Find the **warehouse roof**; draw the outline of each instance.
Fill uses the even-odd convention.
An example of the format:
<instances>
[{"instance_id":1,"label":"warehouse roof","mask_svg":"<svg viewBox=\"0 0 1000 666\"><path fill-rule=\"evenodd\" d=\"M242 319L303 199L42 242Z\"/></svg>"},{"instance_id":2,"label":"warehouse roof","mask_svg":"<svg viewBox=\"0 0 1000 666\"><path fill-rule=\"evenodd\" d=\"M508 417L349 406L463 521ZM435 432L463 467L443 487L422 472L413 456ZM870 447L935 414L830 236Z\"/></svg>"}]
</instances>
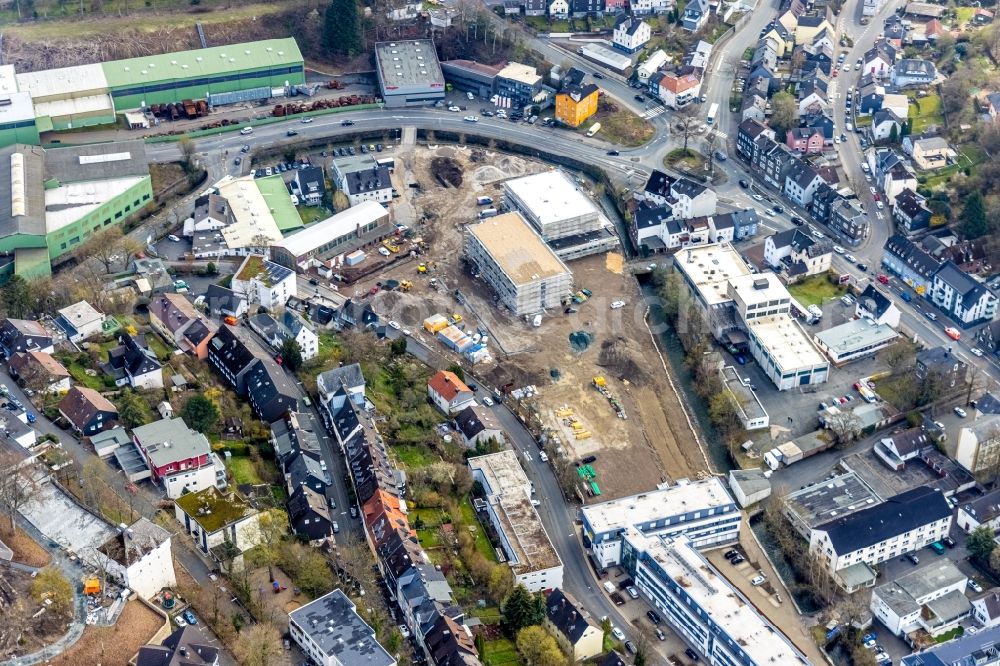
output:
<instances>
[{"instance_id":1,"label":"warehouse roof","mask_svg":"<svg viewBox=\"0 0 1000 666\"><path fill-rule=\"evenodd\" d=\"M266 237L269 244L274 244L281 240L281 234L268 202L251 175L235 178L227 176L215 184L218 191L229 203L235 222L220 230L229 248L233 249L251 247L255 247L254 240L258 237Z\"/></svg>"},{"instance_id":2,"label":"warehouse roof","mask_svg":"<svg viewBox=\"0 0 1000 666\"><path fill-rule=\"evenodd\" d=\"M392 90L405 87L425 86L445 89L444 77L437 58L435 47L430 40L410 40L394 42L379 42L375 44L376 56L376 63L386 90Z\"/></svg>"},{"instance_id":3,"label":"warehouse roof","mask_svg":"<svg viewBox=\"0 0 1000 666\"><path fill-rule=\"evenodd\" d=\"M619 531L626 527L655 525L667 518L683 514L688 511L712 511L721 514L726 506L735 506L734 500L728 493L722 480L717 476L693 481L682 479L672 486L662 485L651 491L585 506L580 510L585 522L593 531L594 535ZM655 532L662 528L649 527L649 531Z\"/></svg>"},{"instance_id":4,"label":"warehouse roof","mask_svg":"<svg viewBox=\"0 0 1000 666\"><path fill-rule=\"evenodd\" d=\"M467 227L468 232L475 237L508 278L515 284L523 284L571 272L568 268L519 213L515 212L497 216Z\"/></svg>"},{"instance_id":5,"label":"warehouse roof","mask_svg":"<svg viewBox=\"0 0 1000 666\"><path fill-rule=\"evenodd\" d=\"M280 175L262 178L254 181L272 216L279 230L285 232L303 227L303 223L296 207L292 204L289 191L284 181Z\"/></svg>"},{"instance_id":6,"label":"warehouse roof","mask_svg":"<svg viewBox=\"0 0 1000 666\"><path fill-rule=\"evenodd\" d=\"M535 67L515 62L508 62L509 63L497 73L497 76L533 86L538 84L542 78L537 72Z\"/></svg>"},{"instance_id":7,"label":"warehouse roof","mask_svg":"<svg viewBox=\"0 0 1000 666\"><path fill-rule=\"evenodd\" d=\"M382 204L372 201L364 201L334 215L303 230L293 234L276 244L284 249L293 256L300 257L313 251L318 247L335 239L355 231L356 229L377 221L387 216L388 212Z\"/></svg>"},{"instance_id":8,"label":"warehouse roof","mask_svg":"<svg viewBox=\"0 0 1000 666\"><path fill-rule=\"evenodd\" d=\"M145 146L142 140L124 141L81 145L45 150L45 179L55 179L61 182L74 182L102 180L149 175Z\"/></svg>"},{"instance_id":9,"label":"warehouse roof","mask_svg":"<svg viewBox=\"0 0 1000 666\"><path fill-rule=\"evenodd\" d=\"M34 120L35 116L34 106L30 94L26 92L9 92L5 90L0 90L0 124L12 123L27 120Z\"/></svg>"},{"instance_id":10,"label":"warehouse roof","mask_svg":"<svg viewBox=\"0 0 1000 666\"><path fill-rule=\"evenodd\" d=\"M182 51L108 62L101 65L106 84L110 88L169 81L181 78L208 76L271 67L302 65L303 58L294 38L285 38Z\"/></svg>"},{"instance_id":11,"label":"warehouse roof","mask_svg":"<svg viewBox=\"0 0 1000 666\"><path fill-rule=\"evenodd\" d=\"M737 251L729 244L710 244L681 250L675 256L674 265L686 275L688 280L699 293L703 301L709 306L731 300L728 292L730 280L751 274L746 263Z\"/></svg>"},{"instance_id":12,"label":"warehouse roof","mask_svg":"<svg viewBox=\"0 0 1000 666\"><path fill-rule=\"evenodd\" d=\"M775 364L784 374L803 368L827 365L826 359L818 350L798 323L788 315L780 314L752 319L747 323L751 333L756 336L762 346L767 349Z\"/></svg>"},{"instance_id":13,"label":"warehouse roof","mask_svg":"<svg viewBox=\"0 0 1000 666\"><path fill-rule=\"evenodd\" d=\"M898 337L896 331L889 325L876 323L872 320L862 318L847 321L843 324L816 333L814 337L819 344L837 357L842 357L862 350L869 349L882 345Z\"/></svg>"},{"instance_id":14,"label":"warehouse roof","mask_svg":"<svg viewBox=\"0 0 1000 666\"><path fill-rule=\"evenodd\" d=\"M36 103L44 101L50 96L67 97L77 93L83 93L90 92L94 94L106 93L108 85L102 64L87 64L69 67L32 72L23 72L16 75L18 90L30 92Z\"/></svg>"},{"instance_id":15,"label":"warehouse roof","mask_svg":"<svg viewBox=\"0 0 1000 666\"><path fill-rule=\"evenodd\" d=\"M8 236L16 234L35 235L41 236L45 234L45 194L43 186L45 152L40 147L19 144L0 149L0 208L5 214L0 217L0 236ZM19 214L15 214L15 201L23 201L23 208ZM12 161L13 155L23 156ZM15 167L15 162L20 164Z\"/></svg>"}]
</instances>

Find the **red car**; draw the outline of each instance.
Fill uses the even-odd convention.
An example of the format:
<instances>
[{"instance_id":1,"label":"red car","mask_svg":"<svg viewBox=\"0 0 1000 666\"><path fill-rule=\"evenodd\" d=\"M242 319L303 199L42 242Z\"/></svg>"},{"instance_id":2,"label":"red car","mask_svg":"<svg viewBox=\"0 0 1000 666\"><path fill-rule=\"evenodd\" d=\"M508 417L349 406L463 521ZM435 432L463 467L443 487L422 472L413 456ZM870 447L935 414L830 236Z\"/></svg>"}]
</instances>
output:
<instances>
[{"instance_id":1,"label":"red car","mask_svg":"<svg viewBox=\"0 0 1000 666\"><path fill-rule=\"evenodd\" d=\"M837 77L839 73L839 70L835 69L834 69L832 73L832 74L833 77Z\"/></svg>"},{"instance_id":2,"label":"red car","mask_svg":"<svg viewBox=\"0 0 1000 666\"><path fill-rule=\"evenodd\" d=\"M877 193L873 194L875 202L880 200L880 195Z\"/></svg>"},{"instance_id":3,"label":"red car","mask_svg":"<svg viewBox=\"0 0 1000 666\"><path fill-rule=\"evenodd\" d=\"M877 277L878 281L882 284L888 284L889 280L887 276L883 274L879 274Z\"/></svg>"},{"instance_id":4,"label":"red car","mask_svg":"<svg viewBox=\"0 0 1000 666\"><path fill-rule=\"evenodd\" d=\"M369 295L372 296L378 293L379 289L380 289L378 285L374 286L373 286L369 292Z\"/></svg>"},{"instance_id":5,"label":"red car","mask_svg":"<svg viewBox=\"0 0 1000 666\"><path fill-rule=\"evenodd\" d=\"M276 362L279 366L283 364L283 359L281 355L280 354L275 357Z\"/></svg>"}]
</instances>

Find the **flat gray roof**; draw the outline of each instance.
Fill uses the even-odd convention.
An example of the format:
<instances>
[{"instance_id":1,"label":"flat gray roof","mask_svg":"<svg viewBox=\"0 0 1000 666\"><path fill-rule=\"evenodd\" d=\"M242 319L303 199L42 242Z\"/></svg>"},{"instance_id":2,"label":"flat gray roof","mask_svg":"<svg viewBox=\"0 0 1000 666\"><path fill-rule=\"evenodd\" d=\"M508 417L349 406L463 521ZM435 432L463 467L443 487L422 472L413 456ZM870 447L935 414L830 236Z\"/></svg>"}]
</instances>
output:
<instances>
[{"instance_id":1,"label":"flat gray roof","mask_svg":"<svg viewBox=\"0 0 1000 666\"><path fill-rule=\"evenodd\" d=\"M863 318L849 321L845 323L815 334L816 341L839 357L840 357L874 345L879 345L898 337L897 332L890 326L886 324L878 324Z\"/></svg>"},{"instance_id":2,"label":"flat gray roof","mask_svg":"<svg viewBox=\"0 0 1000 666\"><path fill-rule=\"evenodd\" d=\"M306 605L290 612L289 617L301 630L309 636L326 655L335 656L338 662L345 664L363 664L367 666L393 666L397 663L375 639L373 630L357 613L354 604L339 588Z\"/></svg>"},{"instance_id":3,"label":"flat gray roof","mask_svg":"<svg viewBox=\"0 0 1000 666\"><path fill-rule=\"evenodd\" d=\"M789 494L786 500L788 510L794 512L801 521L810 528L850 514L862 509L869 508L881 502L881 498L853 471L817 483Z\"/></svg>"},{"instance_id":4,"label":"flat gray roof","mask_svg":"<svg viewBox=\"0 0 1000 666\"><path fill-rule=\"evenodd\" d=\"M409 89L434 87L444 91L444 77L436 55L434 44L429 40L407 40L409 41L381 42L375 44L377 64L386 93L391 94L395 92L402 93Z\"/></svg>"},{"instance_id":5,"label":"flat gray roof","mask_svg":"<svg viewBox=\"0 0 1000 666\"><path fill-rule=\"evenodd\" d=\"M132 429L133 435L145 450L152 464L158 467L177 461L195 457L210 453L210 444L203 434L190 429L180 416L170 419L164 419Z\"/></svg>"}]
</instances>

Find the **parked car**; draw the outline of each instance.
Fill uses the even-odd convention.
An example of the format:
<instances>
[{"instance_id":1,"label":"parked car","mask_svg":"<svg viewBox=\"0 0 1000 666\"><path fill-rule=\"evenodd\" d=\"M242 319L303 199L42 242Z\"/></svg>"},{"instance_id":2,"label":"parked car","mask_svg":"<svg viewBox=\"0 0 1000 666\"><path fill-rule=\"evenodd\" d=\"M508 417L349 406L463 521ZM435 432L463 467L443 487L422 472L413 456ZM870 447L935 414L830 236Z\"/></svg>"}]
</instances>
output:
<instances>
[{"instance_id":1,"label":"parked car","mask_svg":"<svg viewBox=\"0 0 1000 666\"><path fill-rule=\"evenodd\" d=\"M659 615L653 610L647 610L647 616L654 625L659 625L662 621Z\"/></svg>"},{"instance_id":2,"label":"parked car","mask_svg":"<svg viewBox=\"0 0 1000 666\"><path fill-rule=\"evenodd\" d=\"M766 582L766 578L763 574L759 574L751 579L751 584L754 586L758 586L762 585Z\"/></svg>"},{"instance_id":3,"label":"parked car","mask_svg":"<svg viewBox=\"0 0 1000 666\"><path fill-rule=\"evenodd\" d=\"M632 641L625 641L624 645L627 651L631 654L637 654L637 649L635 645Z\"/></svg>"},{"instance_id":4,"label":"parked car","mask_svg":"<svg viewBox=\"0 0 1000 666\"><path fill-rule=\"evenodd\" d=\"M744 189L748 189L749 187L749 183L746 179L741 179L737 182L739 182L739 186Z\"/></svg>"},{"instance_id":5,"label":"parked car","mask_svg":"<svg viewBox=\"0 0 1000 666\"><path fill-rule=\"evenodd\" d=\"M953 411L954 411L955 414L961 418L963 418L967 417L967 413L963 408L959 407L955 407Z\"/></svg>"},{"instance_id":6,"label":"parked car","mask_svg":"<svg viewBox=\"0 0 1000 666\"><path fill-rule=\"evenodd\" d=\"M982 593L983 589L981 585L973 579L970 578L967 583L968 587L977 593Z\"/></svg>"},{"instance_id":7,"label":"parked car","mask_svg":"<svg viewBox=\"0 0 1000 666\"><path fill-rule=\"evenodd\" d=\"M636 587L630 585L626 590L630 597L634 599L639 599L639 593Z\"/></svg>"},{"instance_id":8,"label":"parked car","mask_svg":"<svg viewBox=\"0 0 1000 666\"><path fill-rule=\"evenodd\" d=\"M685 651L685 655L693 661L697 662L701 659L698 654L691 648L687 648Z\"/></svg>"},{"instance_id":9,"label":"parked car","mask_svg":"<svg viewBox=\"0 0 1000 666\"><path fill-rule=\"evenodd\" d=\"M621 641L625 641L625 635L623 631L618 627L614 626L611 632L613 636L617 639Z\"/></svg>"},{"instance_id":10,"label":"parked car","mask_svg":"<svg viewBox=\"0 0 1000 666\"><path fill-rule=\"evenodd\" d=\"M911 563L915 565L919 564L919 558L916 554L911 552L906 555L906 559L910 561Z\"/></svg>"},{"instance_id":11,"label":"parked car","mask_svg":"<svg viewBox=\"0 0 1000 666\"><path fill-rule=\"evenodd\" d=\"M185 610L183 613L183 617L187 623L193 626L199 624L194 614L189 610Z\"/></svg>"}]
</instances>

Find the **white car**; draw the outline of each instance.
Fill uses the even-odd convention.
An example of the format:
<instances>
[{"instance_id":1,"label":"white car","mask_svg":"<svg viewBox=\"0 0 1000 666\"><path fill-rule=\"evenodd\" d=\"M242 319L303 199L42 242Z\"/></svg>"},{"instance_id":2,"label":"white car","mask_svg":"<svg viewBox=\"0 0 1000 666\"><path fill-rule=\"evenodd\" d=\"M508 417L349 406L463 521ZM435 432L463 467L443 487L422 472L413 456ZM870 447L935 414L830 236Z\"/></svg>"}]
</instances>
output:
<instances>
[{"instance_id":1,"label":"white car","mask_svg":"<svg viewBox=\"0 0 1000 666\"><path fill-rule=\"evenodd\" d=\"M478 116L465 116L463 119L464 121L474 123L478 122L479 118Z\"/></svg>"},{"instance_id":2,"label":"white car","mask_svg":"<svg viewBox=\"0 0 1000 666\"><path fill-rule=\"evenodd\" d=\"M539 453L539 459L543 462L548 462L549 459L547 454L543 451Z\"/></svg>"},{"instance_id":3,"label":"white car","mask_svg":"<svg viewBox=\"0 0 1000 666\"><path fill-rule=\"evenodd\" d=\"M182 627L186 626L186 622L181 615L177 615L174 619L175 622L178 627Z\"/></svg>"},{"instance_id":4,"label":"white car","mask_svg":"<svg viewBox=\"0 0 1000 666\"><path fill-rule=\"evenodd\" d=\"M977 348L971 348L970 351L972 354L978 357L983 357L984 353L981 349Z\"/></svg>"},{"instance_id":5,"label":"white car","mask_svg":"<svg viewBox=\"0 0 1000 666\"><path fill-rule=\"evenodd\" d=\"M625 640L625 635L621 629L617 627L613 627L611 632L613 636L617 639L622 641Z\"/></svg>"},{"instance_id":6,"label":"white car","mask_svg":"<svg viewBox=\"0 0 1000 666\"><path fill-rule=\"evenodd\" d=\"M764 210L764 212L766 216L770 217L774 217L774 211L769 208Z\"/></svg>"},{"instance_id":7,"label":"white car","mask_svg":"<svg viewBox=\"0 0 1000 666\"><path fill-rule=\"evenodd\" d=\"M313 122L315 118L311 117L305 117L300 120L300 123L304 124L308 124Z\"/></svg>"},{"instance_id":8,"label":"white car","mask_svg":"<svg viewBox=\"0 0 1000 666\"><path fill-rule=\"evenodd\" d=\"M486 406L491 407L495 404L492 398L488 397L483 398L483 402Z\"/></svg>"},{"instance_id":9,"label":"white car","mask_svg":"<svg viewBox=\"0 0 1000 666\"><path fill-rule=\"evenodd\" d=\"M398 628L402 637L405 638L410 638L410 632L406 625L400 624L402 625L398 625Z\"/></svg>"},{"instance_id":10,"label":"white car","mask_svg":"<svg viewBox=\"0 0 1000 666\"><path fill-rule=\"evenodd\" d=\"M967 413L963 408L959 407L955 407L953 410L955 414L961 418L965 418L967 415Z\"/></svg>"},{"instance_id":11,"label":"white car","mask_svg":"<svg viewBox=\"0 0 1000 666\"><path fill-rule=\"evenodd\" d=\"M458 106L452 105L448 107L448 111L453 112L460 112L461 110Z\"/></svg>"},{"instance_id":12,"label":"white car","mask_svg":"<svg viewBox=\"0 0 1000 666\"><path fill-rule=\"evenodd\" d=\"M857 259L854 255L850 254L845 254L844 257L845 259L853 264L857 264Z\"/></svg>"},{"instance_id":13,"label":"white car","mask_svg":"<svg viewBox=\"0 0 1000 666\"><path fill-rule=\"evenodd\" d=\"M536 507L540 506L540 501L537 500L532 498L531 503L534 507Z\"/></svg>"},{"instance_id":14,"label":"white car","mask_svg":"<svg viewBox=\"0 0 1000 666\"><path fill-rule=\"evenodd\" d=\"M876 202L876 207L880 210L884 209L885 206L884 205L883 201L879 200L877 201Z\"/></svg>"},{"instance_id":15,"label":"white car","mask_svg":"<svg viewBox=\"0 0 1000 666\"><path fill-rule=\"evenodd\" d=\"M761 195L757 194L753 194L752 197L755 201L759 201L758 202L763 200L763 198Z\"/></svg>"},{"instance_id":16,"label":"white car","mask_svg":"<svg viewBox=\"0 0 1000 666\"><path fill-rule=\"evenodd\" d=\"M384 255L382 256L388 257L392 254L391 253L387 248L383 247L379 247L378 250L379 254Z\"/></svg>"},{"instance_id":17,"label":"white car","mask_svg":"<svg viewBox=\"0 0 1000 666\"><path fill-rule=\"evenodd\" d=\"M633 586L629 586L626 590L630 597L634 599L639 599L639 593L637 589Z\"/></svg>"},{"instance_id":18,"label":"white car","mask_svg":"<svg viewBox=\"0 0 1000 666\"><path fill-rule=\"evenodd\" d=\"M173 234L169 234L171 235L168 235L168 239L173 242L180 242L181 239L177 236Z\"/></svg>"},{"instance_id":19,"label":"white car","mask_svg":"<svg viewBox=\"0 0 1000 666\"><path fill-rule=\"evenodd\" d=\"M834 252L838 254L842 255L846 253L846 250L842 247L838 245L834 245L833 248Z\"/></svg>"},{"instance_id":20,"label":"white car","mask_svg":"<svg viewBox=\"0 0 1000 666\"><path fill-rule=\"evenodd\" d=\"M610 308L613 309L619 309L624 307L626 302L618 300L620 301L615 301L610 304Z\"/></svg>"},{"instance_id":21,"label":"white car","mask_svg":"<svg viewBox=\"0 0 1000 666\"><path fill-rule=\"evenodd\" d=\"M762 575L758 575L751 579L751 584L754 586L760 586L766 582L766 576Z\"/></svg>"},{"instance_id":22,"label":"white car","mask_svg":"<svg viewBox=\"0 0 1000 666\"><path fill-rule=\"evenodd\" d=\"M396 330L401 330L401 327L399 323L394 320L390 320L388 323L388 326Z\"/></svg>"},{"instance_id":23,"label":"white car","mask_svg":"<svg viewBox=\"0 0 1000 666\"><path fill-rule=\"evenodd\" d=\"M841 142L841 140L839 136L836 136L834 140L835 144L840 144Z\"/></svg>"},{"instance_id":24,"label":"white car","mask_svg":"<svg viewBox=\"0 0 1000 666\"><path fill-rule=\"evenodd\" d=\"M241 129L240 132L241 135L249 135L253 133L253 128L249 126L248 126Z\"/></svg>"},{"instance_id":25,"label":"white car","mask_svg":"<svg viewBox=\"0 0 1000 666\"><path fill-rule=\"evenodd\" d=\"M403 329L402 331L403 335L408 337L412 335L412 332L408 329Z\"/></svg>"}]
</instances>

